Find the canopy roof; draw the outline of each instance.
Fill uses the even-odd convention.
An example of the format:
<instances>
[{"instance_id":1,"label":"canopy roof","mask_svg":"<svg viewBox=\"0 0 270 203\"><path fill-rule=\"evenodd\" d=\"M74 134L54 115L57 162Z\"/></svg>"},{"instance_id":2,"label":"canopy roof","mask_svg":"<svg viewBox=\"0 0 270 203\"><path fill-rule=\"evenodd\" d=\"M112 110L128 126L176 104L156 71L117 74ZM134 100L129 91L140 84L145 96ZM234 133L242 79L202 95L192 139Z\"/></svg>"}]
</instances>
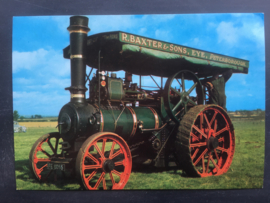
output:
<instances>
[{"instance_id":1,"label":"canopy roof","mask_svg":"<svg viewBox=\"0 0 270 203\"><path fill-rule=\"evenodd\" d=\"M101 33L89 36L88 36L87 40L86 61L87 65L94 68L98 68L98 53L101 49L101 70L110 71L115 71L124 70L139 75L151 75L168 77L177 72L184 69L189 70L197 74L198 77L204 77L211 76L216 73L221 73L229 69L232 69L234 73L248 73L249 61L213 53L175 44L156 40L120 31ZM70 48L69 46L64 49L64 58L70 58Z\"/></svg>"}]
</instances>

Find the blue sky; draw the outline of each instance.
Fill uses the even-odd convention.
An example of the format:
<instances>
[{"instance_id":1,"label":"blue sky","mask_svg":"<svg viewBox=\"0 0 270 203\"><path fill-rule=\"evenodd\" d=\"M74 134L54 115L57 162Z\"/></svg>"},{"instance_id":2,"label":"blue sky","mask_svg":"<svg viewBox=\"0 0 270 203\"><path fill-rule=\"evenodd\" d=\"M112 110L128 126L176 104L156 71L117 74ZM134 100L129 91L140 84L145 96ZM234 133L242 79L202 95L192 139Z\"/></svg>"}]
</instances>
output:
<instances>
[{"instance_id":1,"label":"blue sky","mask_svg":"<svg viewBox=\"0 0 270 203\"><path fill-rule=\"evenodd\" d=\"M124 15L88 16L91 30L88 34L90 35L102 32L115 31L119 30L177 44L248 60L250 61L249 74L234 74L226 84L227 106L227 110L241 110L265 109L265 49L264 18L263 14L251 14L210 14L144 15ZM69 26L69 16L33 16L29 17L13 17L13 50L12 54L13 78L13 106L14 110L18 110L20 115L29 115L40 114L46 116L52 115L57 116L62 106L70 100L70 93L63 88L70 86L70 64L69 60L63 58L62 49L69 45L69 34L66 28ZM145 85L148 80L144 80ZM121 72L118 76L122 76Z\"/></svg>"}]
</instances>

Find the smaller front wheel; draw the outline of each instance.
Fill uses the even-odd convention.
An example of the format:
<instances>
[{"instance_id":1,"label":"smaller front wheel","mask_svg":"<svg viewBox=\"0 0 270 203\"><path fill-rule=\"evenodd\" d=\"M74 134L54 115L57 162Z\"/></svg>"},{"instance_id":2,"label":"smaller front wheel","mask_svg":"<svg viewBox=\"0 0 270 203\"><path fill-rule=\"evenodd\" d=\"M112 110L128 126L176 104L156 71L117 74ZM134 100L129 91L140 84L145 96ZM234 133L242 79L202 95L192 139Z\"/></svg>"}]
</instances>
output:
<instances>
[{"instance_id":1,"label":"smaller front wheel","mask_svg":"<svg viewBox=\"0 0 270 203\"><path fill-rule=\"evenodd\" d=\"M29 155L30 167L31 170L37 180L41 182L44 182L51 178L55 178L55 172L54 174L52 169L48 169L48 163L54 158L61 156L61 151L59 148L59 140L61 139L59 133L55 132L56 133L52 133L46 134L39 138L33 145Z\"/></svg>"},{"instance_id":2,"label":"smaller front wheel","mask_svg":"<svg viewBox=\"0 0 270 203\"><path fill-rule=\"evenodd\" d=\"M80 183L84 189L93 190L112 190L123 189L127 182L129 178L131 172L132 164L132 160L130 151L128 146L125 141L121 137L116 134L108 132L101 132L95 134L91 136L85 141L80 150L77 156L76 163L76 172Z\"/></svg>"}]
</instances>

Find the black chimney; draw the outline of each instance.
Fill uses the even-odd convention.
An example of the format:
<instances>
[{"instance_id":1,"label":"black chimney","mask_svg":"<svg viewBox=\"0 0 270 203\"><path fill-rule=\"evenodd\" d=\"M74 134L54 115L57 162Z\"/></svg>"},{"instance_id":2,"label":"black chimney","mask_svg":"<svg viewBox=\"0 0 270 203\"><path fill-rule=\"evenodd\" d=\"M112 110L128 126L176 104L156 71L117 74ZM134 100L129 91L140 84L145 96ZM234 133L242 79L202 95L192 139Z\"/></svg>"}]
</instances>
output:
<instances>
[{"instance_id":1,"label":"black chimney","mask_svg":"<svg viewBox=\"0 0 270 203\"><path fill-rule=\"evenodd\" d=\"M87 17L77 16L72 16L74 17L70 17L70 26L67 28L70 34L70 50L71 72L71 86L65 89L70 91L71 97L71 102L85 103L85 93L87 89L85 86L85 80L86 64L85 59L87 40L87 34L90 30L88 27L88 19Z\"/></svg>"}]
</instances>

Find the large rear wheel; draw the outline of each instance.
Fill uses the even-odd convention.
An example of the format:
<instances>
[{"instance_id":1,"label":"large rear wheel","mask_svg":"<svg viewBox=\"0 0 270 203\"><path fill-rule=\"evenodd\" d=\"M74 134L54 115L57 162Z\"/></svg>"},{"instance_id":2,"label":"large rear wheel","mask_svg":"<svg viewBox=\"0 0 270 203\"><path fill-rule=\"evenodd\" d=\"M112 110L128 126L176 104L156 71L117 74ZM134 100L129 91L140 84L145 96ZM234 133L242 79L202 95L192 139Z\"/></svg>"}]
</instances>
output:
<instances>
[{"instance_id":1,"label":"large rear wheel","mask_svg":"<svg viewBox=\"0 0 270 203\"><path fill-rule=\"evenodd\" d=\"M125 141L121 137L114 133L106 132L101 132L95 134L91 136L85 141L80 150L77 157L76 162L76 171L78 179L83 188L89 190L110 190L123 189L127 182L129 178L131 172L132 164L132 160L130 151L128 146Z\"/></svg>"},{"instance_id":2,"label":"large rear wheel","mask_svg":"<svg viewBox=\"0 0 270 203\"><path fill-rule=\"evenodd\" d=\"M220 175L226 173L231 165L235 149L235 138L233 126L229 117L225 111L219 105L198 105L189 110L181 122L177 134L175 144L176 155L178 160L187 174L191 176L203 177Z\"/></svg>"}]
</instances>

